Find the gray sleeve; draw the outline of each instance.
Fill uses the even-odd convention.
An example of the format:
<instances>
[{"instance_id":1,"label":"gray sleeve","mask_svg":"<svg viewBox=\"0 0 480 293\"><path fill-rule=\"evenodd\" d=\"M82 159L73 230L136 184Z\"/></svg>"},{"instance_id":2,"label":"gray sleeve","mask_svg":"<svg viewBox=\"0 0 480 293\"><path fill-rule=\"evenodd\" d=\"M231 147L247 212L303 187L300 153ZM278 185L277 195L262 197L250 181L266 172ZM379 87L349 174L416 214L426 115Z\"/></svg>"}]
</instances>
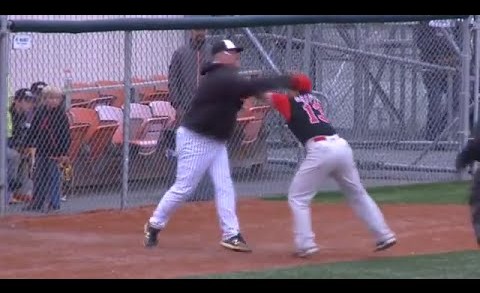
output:
<instances>
[{"instance_id":1,"label":"gray sleeve","mask_svg":"<svg viewBox=\"0 0 480 293\"><path fill-rule=\"evenodd\" d=\"M207 44L205 48L205 53L204 51L205 57L205 61L204 59L203 64L209 63L213 61L213 55L211 54L212 50L212 46L209 44Z\"/></svg>"},{"instance_id":2,"label":"gray sleeve","mask_svg":"<svg viewBox=\"0 0 480 293\"><path fill-rule=\"evenodd\" d=\"M168 81L169 95L171 103L174 108L178 108L179 105L183 96L183 91L184 87L183 82L181 66L182 64L182 48L175 51L172 57L168 72Z\"/></svg>"}]
</instances>

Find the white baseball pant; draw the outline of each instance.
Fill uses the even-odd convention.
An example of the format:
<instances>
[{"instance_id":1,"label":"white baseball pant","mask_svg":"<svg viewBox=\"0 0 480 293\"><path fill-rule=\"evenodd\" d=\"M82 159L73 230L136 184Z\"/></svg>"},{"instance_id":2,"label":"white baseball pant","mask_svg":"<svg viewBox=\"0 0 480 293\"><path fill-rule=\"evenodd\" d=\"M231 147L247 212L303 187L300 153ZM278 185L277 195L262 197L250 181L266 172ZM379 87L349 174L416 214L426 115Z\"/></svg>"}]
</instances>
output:
<instances>
[{"instance_id":1,"label":"white baseball pant","mask_svg":"<svg viewBox=\"0 0 480 293\"><path fill-rule=\"evenodd\" d=\"M163 229L166 225L174 211L181 206L189 196L190 197L207 170L213 181L215 192L215 202L220 226L223 232L222 237L223 241L239 234L239 224L236 212L236 196L232 179L230 173L230 169L226 143L207 137L192 131L184 127L178 127L176 134L177 169L175 182L163 196L149 221L152 226L159 229Z\"/></svg>"},{"instance_id":2,"label":"white baseball pant","mask_svg":"<svg viewBox=\"0 0 480 293\"><path fill-rule=\"evenodd\" d=\"M356 214L366 225L377 241L382 241L388 239L394 235L390 228L386 224L383 214L377 205L369 195L362 184L353 157L353 153L351 148L347 141L337 135L332 136L327 136L326 140L315 142L311 140L306 143L306 156L295 176L289 189L288 199L293 218L294 239L296 248L300 250L315 247L315 235L312 229L310 204L313 198L319 189L319 185L328 177L333 177L346 197L350 206Z\"/></svg>"}]
</instances>

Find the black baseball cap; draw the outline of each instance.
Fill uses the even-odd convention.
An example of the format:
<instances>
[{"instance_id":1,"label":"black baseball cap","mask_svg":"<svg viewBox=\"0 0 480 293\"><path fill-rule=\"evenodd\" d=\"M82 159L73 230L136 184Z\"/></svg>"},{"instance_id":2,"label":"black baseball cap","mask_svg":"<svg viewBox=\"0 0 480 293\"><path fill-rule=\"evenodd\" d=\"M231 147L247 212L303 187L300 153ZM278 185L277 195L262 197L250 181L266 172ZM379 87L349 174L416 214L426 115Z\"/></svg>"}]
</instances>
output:
<instances>
[{"instance_id":1,"label":"black baseball cap","mask_svg":"<svg viewBox=\"0 0 480 293\"><path fill-rule=\"evenodd\" d=\"M242 47L238 47L230 40L226 39L215 43L215 44L212 45L212 55L225 51L233 51L238 52L238 53L243 51L243 49Z\"/></svg>"},{"instance_id":2,"label":"black baseball cap","mask_svg":"<svg viewBox=\"0 0 480 293\"><path fill-rule=\"evenodd\" d=\"M21 88L16 91L14 95L14 100L23 100L34 101L35 99L35 97L31 91L27 88Z\"/></svg>"},{"instance_id":3,"label":"black baseball cap","mask_svg":"<svg viewBox=\"0 0 480 293\"><path fill-rule=\"evenodd\" d=\"M42 81L39 81L35 82L31 85L30 90L33 93L38 95L39 94L40 94L43 89L43 88L47 86L47 83L46 83Z\"/></svg>"}]
</instances>

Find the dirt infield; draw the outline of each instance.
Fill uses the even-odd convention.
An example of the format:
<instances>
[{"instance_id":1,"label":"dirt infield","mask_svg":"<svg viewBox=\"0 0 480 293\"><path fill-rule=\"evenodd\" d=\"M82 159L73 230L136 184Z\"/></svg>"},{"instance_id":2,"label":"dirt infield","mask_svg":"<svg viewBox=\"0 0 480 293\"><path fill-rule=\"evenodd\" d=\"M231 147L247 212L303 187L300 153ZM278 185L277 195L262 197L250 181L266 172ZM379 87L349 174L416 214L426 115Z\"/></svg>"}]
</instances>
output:
<instances>
[{"instance_id":1,"label":"dirt infield","mask_svg":"<svg viewBox=\"0 0 480 293\"><path fill-rule=\"evenodd\" d=\"M381 205L389 222L398 234L399 242L397 246L386 252L372 253L373 243L368 232L357 220L346 205L333 205L319 204L314 206L314 225L318 241L323 251L308 261L291 257L292 247L290 214L285 201L240 200L239 205L239 214L245 237L254 250L251 254L236 253L224 249L218 245L220 233L213 203L188 203L175 214L166 230L161 233L159 247L147 250L142 246L143 236L143 226L153 207L123 211L105 211L72 215L61 215L38 218L9 217L2 220L0 226L0 278L166 278L244 270L255 270L298 265L308 263L320 263L373 258L378 257L464 250L476 248L469 222L467 207L455 205Z\"/></svg>"}]
</instances>

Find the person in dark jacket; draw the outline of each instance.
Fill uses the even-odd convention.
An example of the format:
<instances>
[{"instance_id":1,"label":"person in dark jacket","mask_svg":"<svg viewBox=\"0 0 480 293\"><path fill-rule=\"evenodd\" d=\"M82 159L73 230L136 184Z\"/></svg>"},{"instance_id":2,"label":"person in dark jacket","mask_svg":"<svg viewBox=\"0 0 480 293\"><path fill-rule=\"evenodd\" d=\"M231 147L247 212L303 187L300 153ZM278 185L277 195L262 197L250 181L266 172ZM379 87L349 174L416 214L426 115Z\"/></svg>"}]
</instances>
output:
<instances>
[{"instance_id":1,"label":"person in dark jacket","mask_svg":"<svg viewBox=\"0 0 480 293\"><path fill-rule=\"evenodd\" d=\"M427 106L425 136L426 140L435 140L447 126L447 112L446 108L442 106L442 100L448 89L448 71L435 68L424 68L421 73L427 96ZM419 51L419 56L421 61L434 65L456 67L460 67L460 60L458 55L449 41L439 28L431 26L428 21L419 23L413 27L413 39ZM460 90L460 75L457 73L452 73L453 93L451 104L454 115L458 115L459 103L458 93Z\"/></svg>"},{"instance_id":2,"label":"person in dark jacket","mask_svg":"<svg viewBox=\"0 0 480 293\"><path fill-rule=\"evenodd\" d=\"M165 194L145 226L145 234L144 245L149 248L158 244L157 238L159 231L165 228L168 221L173 212L190 196L204 174L208 172L214 182L216 206L220 224L223 234L220 244L224 247L235 251L250 252L251 250L240 232L239 223L236 213L236 198L233 183L230 172L229 161L226 144L233 132L235 126L237 114L242 105L244 99L253 96L258 96L266 91L274 89L286 89L295 87L295 76L286 75L271 77L261 77L251 80L241 77L239 73L240 61L240 53L243 49L236 46L231 40L224 40L212 45L213 62L209 64L202 70L203 78L187 112L176 134L178 159L176 181Z\"/></svg>"},{"instance_id":3,"label":"person in dark jacket","mask_svg":"<svg viewBox=\"0 0 480 293\"><path fill-rule=\"evenodd\" d=\"M461 172L470 165L475 162L480 162L480 123L478 123L472 132L472 136L465 147L457 154L455 164L457 171ZM480 246L480 168L475 171L472 185L470 190L469 203L470 210L471 214L471 221L473 228L474 235L476 239L478 245Z\"/></svg>"},{"instance_id":4,"label":"person in dark jacket","mask_svg":"<svg viewBox=\"0 0 480 293\"><path fill-rule=\"evenodd\" d=\"M32 92L26 88L21 88L15 92L12 103L9 109L9 112L11 116L12 124L12 133L8 141L8 147L16 151L19 155L19 160L16 173L16 178L17 184L13 191L25 194L31 191L31 184L29 184L29 170L28 163L29 156L26 154L28 149L26 144L29 131L30 124L27 120L35 105L35 98ZM13 199L13 201L17 201L15 194Z\"/></svg>"},{"instance_id":5,"label":"person in dark jacket","mask_svg":"<svg viewBox=\"0 0 480 293\"><path fill-rule=\"evenodd\" d=\"M169 66L168 77L169 100L176 111L175 129L166 131L166 139L170 155L174 154L175 144L175 133L176 129L180 124L184 116L190 105L201 78L201 68L212 60L211 47L206 41L206 36L207 30L203 29L195 29L190 31L190 37L188 43L180 47L174 52Z\"/></svg>"},{"instance_id":6,"label":"person in dark jacket","mask_svg":"<svg viewBox=\"0 0 480 293\"><path fill-rule=\"evenodd\" d=\"M39 97L41 94L44 88L49 85L46 82L42 81L37 81L33 83L32 83L30 87L30 91L32 92L35 97Z\"/></svg>"},{"instance_id":7,"label":"person in dark jacket","mask_svg":"<svg viewBox=\"0 0 480 293\"><path fill-rule=\"evenodd\" d=\"M14 99L12 104L9 110L12 116L12 122L13 126L12 135L9 141L9 146L17 149L21 149L25 148L26 138L30 124L28 120L28 115L33 111L35 104L36 98L30 90L26 88L21 88L15 92Z\"/></svg>"},{"instance_id":8,"label":"person in dark jacket","mask_svg":"<svg viewBox=\"0 0 480 293\"><path fill-rule=\"evenodd\" d=\"M170 101L177 112L177 120L181 120L184 114L188 109L194 96L201 79L201 67L212 60L211 51L211 46L206 43L206 29L191 30L189 42L175 51L173 55L169 66L168 79L169 97Z\"/></svg>"},{"instance_id":9,"label":"person in dark jacket","mask_svg":"<svg viewBox=\"0 0 480 293\"><path fill-rule=\"evenodd\" d=\"M35 110L39 105L41 99L40 98L43 88L44 88L49 85L46 82L42 81L37 81L33 83L32 83L30 87L30 91L31 91L35 98L36 102L34 109ZM33 118L34 111L31 111L27 118L27 121L31 122Z\"/></svg>"},{"instance_id":10,"label":"person in dark jacket","mask_svg":"<svg viewBox=\"0 0 480 293\"><path fill-rule=\"evenodd\" d=\"M64 97L61 89L51 86L46 86L41 93L41 103L34 115L29 136L28 145L36 149L35 159L34 186L33 199L27 209L39 211L43 210L47 211L60 209L61 177L60 171L58 167L59 163L63 163L69 160L67 156L71 142L68 118L63 108L61 107ZM48 201L47 205L44 204Z\"/></svg>"}]
</instances>

